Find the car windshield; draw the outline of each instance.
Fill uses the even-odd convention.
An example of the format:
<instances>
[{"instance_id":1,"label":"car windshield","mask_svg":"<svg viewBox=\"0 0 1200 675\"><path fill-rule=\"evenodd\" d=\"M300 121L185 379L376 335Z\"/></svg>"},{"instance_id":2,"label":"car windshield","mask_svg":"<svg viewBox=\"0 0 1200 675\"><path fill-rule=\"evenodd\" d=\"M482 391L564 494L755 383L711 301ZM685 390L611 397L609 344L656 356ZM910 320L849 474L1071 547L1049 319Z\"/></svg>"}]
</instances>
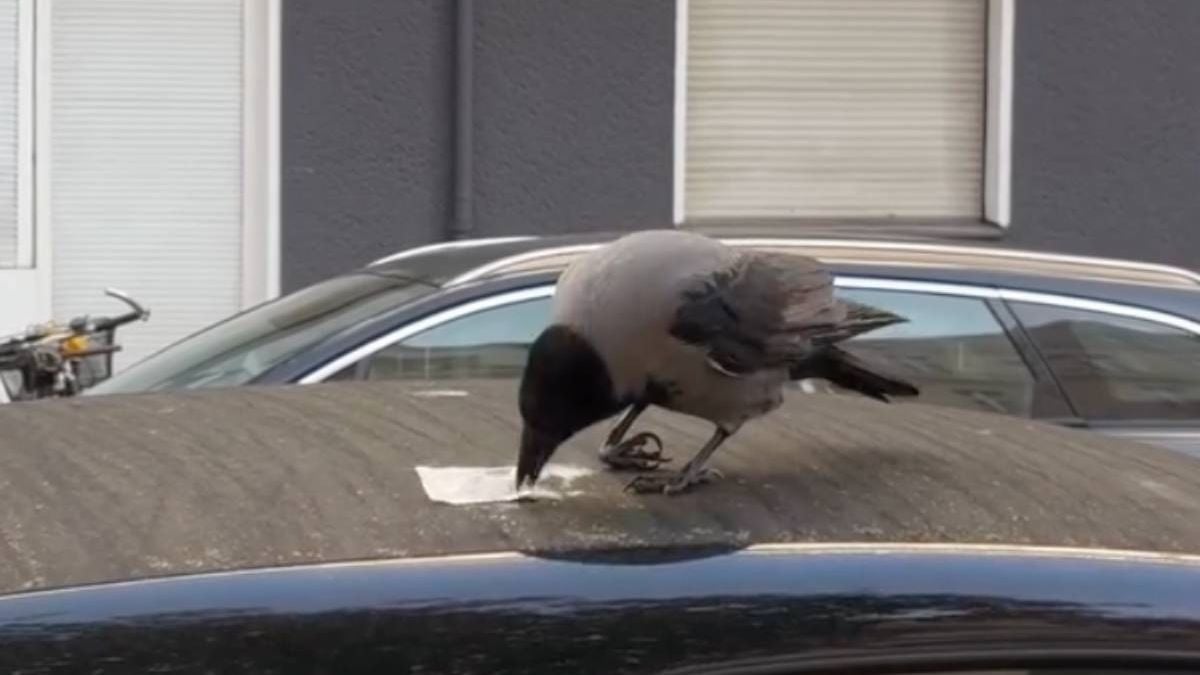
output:
<instances>
[{"instance_id":1,"label":"car windshield","mask_svg":"<svg viewBox=\"0 0 1200 675\"><path fill-rule=\"evenodd\" d=\"M245 384L292 356L372 317L432 292L436 287L410 279L366 273L357 273L330 279L243 312L166 348L89 391L93 394L101 394L176 389L225 387Z\"/></svg>"}]
</instances>

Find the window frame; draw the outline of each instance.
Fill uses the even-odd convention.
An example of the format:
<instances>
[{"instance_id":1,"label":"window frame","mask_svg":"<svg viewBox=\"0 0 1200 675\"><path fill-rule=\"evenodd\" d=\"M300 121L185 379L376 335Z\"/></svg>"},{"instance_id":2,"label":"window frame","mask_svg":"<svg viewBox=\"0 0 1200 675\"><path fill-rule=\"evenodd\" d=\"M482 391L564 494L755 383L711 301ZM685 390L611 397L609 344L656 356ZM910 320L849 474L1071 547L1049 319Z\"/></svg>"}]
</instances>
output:
<instances>
[{"instance_id":1,"label":"window frame","mask_svg":"<svg viewBox=\"0 0 1200 675\"><path fill-rule=\"evenodd\" d=\"M21 330L27 325L45 320L50 298L50 266L51 261L49 219L44 214L48 204L48 195L36 188L46 180L49 162L35 162L36 156L48 156L50 138L46 112L50 103L48 87L35 85L48 69L49 22L40 18L48 15L48 0L21 0L17 10L17 89L16 240L15 257L11 264L0 265L0 286L10 291L0 302L0 334Z\"/></svg>"},{"instance_id":2,"label":"window frame","mask_svg":"<svg viewBox=\"0 0 1200 675\"><path fill-rule=\"evenodd\" d=\"M241 219L242 255L241 308L245 309L279 296L281 292L281 214L282 44L282 0L242 0L242 33L243 49L242 72L242 126L241 151L243 160L241 185L242 203Z\"/></svg>"},{"instance_id":3,"label":"window frame","mask_svg":"<svg viewBox=\"0 0 1200 675\"><path fill-rule=\"evenodd\" d=\"M38 62L35 47L37 43L35 16L37 5L20 1L17 5L16 83L15 113L16 119L15 154L16 181L15 256L11 263L0 264L0 273L22 272L37 268L35 259L37 236L34 199L35 146L36 138L35 72Z\"/></svg>"},{"instance_id":4,"label":"window frame","mask_svg":"<svg viewBox=\"0 0 1200 675\"><path fill-rule=\"evenodd\" d=\"M14 265L8 269L27 269L35 267L36 233L34 213L34 177L35 165L34 156L35 134L35 70L37 66L35 29L36 4L27 2L18 2L17 97L17 219L16 259Z\"/></svg>"}]
</instances>

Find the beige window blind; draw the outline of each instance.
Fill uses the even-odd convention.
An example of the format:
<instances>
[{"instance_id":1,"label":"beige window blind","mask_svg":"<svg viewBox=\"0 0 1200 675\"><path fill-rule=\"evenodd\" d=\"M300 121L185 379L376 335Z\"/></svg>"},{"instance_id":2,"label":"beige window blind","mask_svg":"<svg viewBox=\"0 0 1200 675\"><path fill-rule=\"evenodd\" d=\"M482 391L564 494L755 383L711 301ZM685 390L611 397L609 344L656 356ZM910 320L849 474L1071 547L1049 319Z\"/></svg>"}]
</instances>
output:
<instances>
[{"instance_id":1,"label":"beige window blind","mask_svg":"<svg viewBox=\"0 0 1200 675\"><path fill-rule=\"evenodd\" d=\"M855 218L978 217L982 214L986 11L986 0L689 0L688 22L684 217L851 217Z\"/></svg>"}]
</instances>

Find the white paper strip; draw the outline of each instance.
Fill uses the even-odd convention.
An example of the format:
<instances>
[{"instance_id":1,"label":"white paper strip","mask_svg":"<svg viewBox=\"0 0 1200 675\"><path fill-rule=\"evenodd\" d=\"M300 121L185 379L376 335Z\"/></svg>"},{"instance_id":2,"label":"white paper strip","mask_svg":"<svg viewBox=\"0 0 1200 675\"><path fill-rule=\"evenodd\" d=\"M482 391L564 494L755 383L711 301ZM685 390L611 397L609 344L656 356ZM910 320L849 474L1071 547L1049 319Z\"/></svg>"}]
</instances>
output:
<instances>
[{"instance_id":1,"label":"white paper strip","mask_svg":"<svg viewBox=\"0 0 1200 675\"><path fill-rule=\"evenodd\" d=\"M420 466L415 467L425 493L431 501L454 505L511 502L521 499L557 499L581 493L570 489L572 484L580 478L594 473L593 469L581 466L553 464L545 468L535 489L517 492L515 488L515 466L481 467L452 466L446 467Z\"/></svg>"}]
</instances>

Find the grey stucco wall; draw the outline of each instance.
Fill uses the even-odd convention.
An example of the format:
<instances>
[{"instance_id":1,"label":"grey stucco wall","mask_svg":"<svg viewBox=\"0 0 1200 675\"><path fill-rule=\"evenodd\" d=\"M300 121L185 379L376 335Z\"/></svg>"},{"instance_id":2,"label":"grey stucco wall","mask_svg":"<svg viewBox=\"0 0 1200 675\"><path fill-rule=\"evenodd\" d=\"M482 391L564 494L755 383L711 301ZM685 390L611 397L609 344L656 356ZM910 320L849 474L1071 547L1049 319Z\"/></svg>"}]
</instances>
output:
<instances>
[{"instance_id":1,"label":"grey stucco wall","mask_svg":"<svg viewBox=\"0 0 1200 675\"><path fill-rule=\"evenodd\" d=\"M1015 52L1013 222L1007 243L1070 252L1140 258L1200 268L1200 0L1023 0L1017 4Z\"/></svg>"},{"instance_id":2,"label":"grey stucco wall","mask_svg":"<svg viewBox=\"0 0 1200 675\"><path fill-rule=\"evenodd\" d=\"M479 235L528 232L559 233L661 226L671 223L675 0L477 0L475 221Z\"/></svg>"},{"instance_id":3,"label":"grey stucco wall","mask_svg":"<svg viewBox=\"0 0 1200 675\"><path fill-rule=\"evenodd\" d=\"M662 226L671 218L674 29L674 0L477 0L475 13L474 218L476 236L523 232L545 233ZM455 4L452 0L289 0L283 5L282 270L285 291L333 274L402 247L443 239L448 229L453 195Z\"/></svg>"},{"instance_id":4,"label":"grey stucco wall","mask_svg":"<svg viewBox=\"0 0 1200 675\"><path fill-rule=\"evenodd\" d=\"M453 2L442 0L288 0L283 4L282 125L282 284L286 291L367 262L384 253L439 238L450 209L453 72Z\"/></svg>"}]
</instances>

